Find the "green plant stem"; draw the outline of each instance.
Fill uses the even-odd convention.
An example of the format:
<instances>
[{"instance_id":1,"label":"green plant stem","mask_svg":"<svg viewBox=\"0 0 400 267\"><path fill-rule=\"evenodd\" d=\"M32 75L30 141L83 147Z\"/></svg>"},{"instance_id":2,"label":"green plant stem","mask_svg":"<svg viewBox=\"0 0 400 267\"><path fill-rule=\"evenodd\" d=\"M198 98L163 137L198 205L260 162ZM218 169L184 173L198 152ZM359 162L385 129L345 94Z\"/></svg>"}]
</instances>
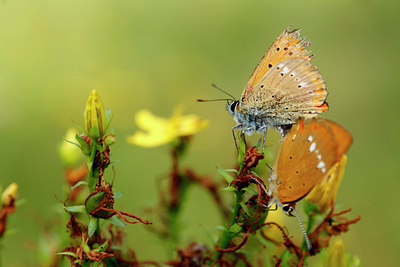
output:
<instances>
[{"instance_id":1,"label":"green plant stem","mask_svg":"<svg viewBox=\"0 0 400 267\"><path fill-rule=\"evenodd\" d=\"M97 218L96 223L96 234L99 235L100 235L100 220L101 219Z\"/></svg>"},{"instance_id":2,"label":"green plant stem","mask_svg":"<svg viewBox=\"0 0 400 267\"><path fill-rule=\"evenodd\" d=\"M96 176L96 171L93 167L94 160L97 152L97 145L93 140L91 146L92 146L92 150L88 161L88 173L89 179L88 184L90 192L91 193L95 190L98 179L98 170Z\"/></svg>"},{"instance_id":3,"label":"green plant stem","mask_svg":"<svg viewBox=\"0 0 400 267\"><path fill-rule=\"evenodd\" d=\"M236 223L240 208L240 204L244 192L240 191L239 193L239 191L235 193L236 200L235 198L235 206L233 211L232 214L231 222L228 228L224 230L220 238L217 243L218 247L222 249L223 249L227 248L233 238L237 236L240 233L235 233L230 231L230 227ZM218 260L221 256L221 252L217 250L214 260Z\"/></svg>"}]
</instances>

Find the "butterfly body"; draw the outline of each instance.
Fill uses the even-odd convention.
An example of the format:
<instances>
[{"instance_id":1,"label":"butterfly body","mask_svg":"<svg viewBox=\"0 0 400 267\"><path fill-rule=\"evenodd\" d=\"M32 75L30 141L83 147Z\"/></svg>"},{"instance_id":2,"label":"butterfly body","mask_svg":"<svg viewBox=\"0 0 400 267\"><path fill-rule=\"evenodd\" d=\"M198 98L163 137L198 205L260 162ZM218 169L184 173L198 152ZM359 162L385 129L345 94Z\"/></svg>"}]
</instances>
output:
<instances>
[{"instance_id":1,"label":"butterfly body","mask_svg":"<svg viewBox=\"0 0 400 267\"><path fill-rule=\"evenodd\" d=\"M299 30L290 31L288 27L276 40L268 50L254 71L247 84L239 101L234 101L229 105L228 110L232 113L237 124L233 129L239 129L247 134L251 134L255 131L264 132L269 128L276 128L281 131L282 135L300 118L311 118L328 109L328 105L325 101L327 94L325 83L317 68L310 63L313 57L306 48L309 46L309 42L299 38Z\"/></svg>"}]
</instances>

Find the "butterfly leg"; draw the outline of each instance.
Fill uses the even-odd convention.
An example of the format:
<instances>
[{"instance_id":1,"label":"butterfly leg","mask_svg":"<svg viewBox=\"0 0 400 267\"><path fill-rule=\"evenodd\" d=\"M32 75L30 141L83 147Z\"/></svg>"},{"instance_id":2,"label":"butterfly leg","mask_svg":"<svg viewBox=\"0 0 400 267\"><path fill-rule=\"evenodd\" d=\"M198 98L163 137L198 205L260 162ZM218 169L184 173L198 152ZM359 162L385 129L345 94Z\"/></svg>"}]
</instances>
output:
<instances>
[{"instance_id":1,"label":"butterfly leg","mask_svg":"<svg viewBox=\"0 0 400 267\"><path fill-rule=\"evenodd\" d=\"M263 149L262 151L264 155L265 150L267 135L267 128L268 130L267 126L263 126L261 127L260 127L258 131L260 132L264 132L263 145Z\"/></svg>"},{"instance_id":2,"label":"butterfly leg","mask_svg":"<svg viewBox=\"0 0 400 267\"><path fill-rule=\"evenodd\" d=\"M248 147L246 142L245 135L245 131L242 131L240 137L241 135L241 137L243 140L245 148L245 152L246 151Z\"/></svg>"},{"instance_id":3,"label":"butterfly leg","mask_svg":"<svg viewBox=\"0 0 400 267\"><path fill-rule=\"evenodd\" d=\"M232 128L232 132L235 144L236 149L239 150L239 148L237 142L235 131L237 129L241 129L243 128L243 124L239 124L237 125Z\"/></svg>"},{"instance_id":4,"label":"butterfly leg","mask_svg":"<svg viewBox=\"0 0 400 267\"><path fill-rule=\"evenodd\" d=\"M272 203L275 204L275 208L268 208L268 211L274 211L278 210L278 205L276 203ZM271 205L272 207L272 204Z\"/></svg>"}]
</instances>

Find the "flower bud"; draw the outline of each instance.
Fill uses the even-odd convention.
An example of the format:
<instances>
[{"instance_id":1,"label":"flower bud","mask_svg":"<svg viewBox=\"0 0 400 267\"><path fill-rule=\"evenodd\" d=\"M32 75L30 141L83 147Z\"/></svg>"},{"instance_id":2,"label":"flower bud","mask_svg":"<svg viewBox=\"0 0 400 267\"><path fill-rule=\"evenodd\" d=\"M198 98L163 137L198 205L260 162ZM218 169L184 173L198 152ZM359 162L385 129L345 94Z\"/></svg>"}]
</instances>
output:
<instances>
[{"instance_id":1,"label":"flower bud","mask_svg":"<svg viewBox=\"0 0 400 267\"><path fill-rule=\"evenodd\" d=\"M116 141L116 139L114 135L110 134L109 134L105 137L104 142L107 145L105 146L109 146L113 145Z\"/></svg>"},{"instance_id":2,"label":"flower bud","mask_svg":"<svg viewBox=\"0 0 400 267\"><path fill-rule=\"evenodd\" d=\"M326 264L327 267L346 266L345 261L345 250L343 242L341 238L337 238L337 239L331 241L333 241L329 247L328 249L327 266Z\"/></svg>"},{"instance_id":3,"label":"flower bud","mask_svg":"<svg viewBox=\"0 0 400 267\"><path fill-rule=\"evenodd\" d=\"M111 212L103 209L104 208L109 209L113 209L114 199L114 195L112 192L111 186L107 187L101 187L97 189L86 198L85 205L86 209L91 216L98 218L107 219L113 216L115 214Z\"/></svg>"},{"instance_id":4,"label":"flower bud","mask_svg":"<svg viewBox=\"0 0 400 267\"><path fill-rule=\"evenodd\" d=\"M104 110L100 97L96 90L92 90L89 96L85 109L84 117L85 123L85 129L87 134L93 139L97 139L105 134L106 122Z\"/></svg>"},{"instance_id":5,"label":"flower bud","mask_svg":"<svg viewBox=\"0 0 400 267\"><path fill-rule=\"evenodd\" d=\"M18 186L16 183L12 183L5 189L2 195L1 201L3 206L8 206L17 199L18 190Z\"/></svg>"}]
</instances>

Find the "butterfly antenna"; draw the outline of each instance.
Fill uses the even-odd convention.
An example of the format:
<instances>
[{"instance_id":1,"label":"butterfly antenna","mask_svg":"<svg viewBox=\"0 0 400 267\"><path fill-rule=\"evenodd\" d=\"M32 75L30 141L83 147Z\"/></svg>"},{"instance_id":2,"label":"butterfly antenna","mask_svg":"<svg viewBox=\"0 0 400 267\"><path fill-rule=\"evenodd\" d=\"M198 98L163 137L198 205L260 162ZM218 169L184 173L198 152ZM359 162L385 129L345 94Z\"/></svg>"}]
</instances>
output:
<instances>
[{"instance_id":1,"label":"butterfly antenna","mask_svg":"<svg viewBox=\"0 0 400 267\"><path fill-rule=\"evenodd\" d=\"M273 171L273 170L271 166L266 162L265 161L265 165L270 169L270 175Z\"/></svg>"},{"instance_id":2,"label":"butterfly antenna","mask_svg":"<svg viewBox=\"0 0 400 267\"><path fill-rule=\"evenodd\" d=\"M236 101L234 100L236 100L234 96L231 95L231 94L220 88L213 83L211 85L218 90L224 93L232 98L232 100Z\"/></svg>"},{"instance_id":3,"label":"butterfly antenna","mask_svg":"<svg viewBox=\"0 0 400 267\"><path fill-rule=\"evenodd\" d=\"M311 255L315 255L315 254L312 247L311 242L306 232L303 224L298 213L297 212L292 206L291 208L294 212L295 213L298 220L303 233L305 237L306 245L307 243L307 248L310 254Z\"/></svg>"},{"instance_id":4,"label":"butterfly antenna","mask_svg":"<svg viewBox=\"0 0 400 267\"><path fill-rule=\"evenodd\" d=\"M268 197L269 195L269 194L264 185L258 181L255 177L251 176L250 176L252 180L254 180L259 186L260 184L260 186L263 190Z\"/></svg>"},{"instance_id":5,"label":"butterfly antenna","mask_svg":"<svg viewBox=\"0 0 400 267\"><path fill-rule=\"evenodd\" d=\"M221 101L229 101L233 99L205 99L207 100L203 99L198 99L195 101L200 102L206 102Z\"/></svg>"}]
</instances>

